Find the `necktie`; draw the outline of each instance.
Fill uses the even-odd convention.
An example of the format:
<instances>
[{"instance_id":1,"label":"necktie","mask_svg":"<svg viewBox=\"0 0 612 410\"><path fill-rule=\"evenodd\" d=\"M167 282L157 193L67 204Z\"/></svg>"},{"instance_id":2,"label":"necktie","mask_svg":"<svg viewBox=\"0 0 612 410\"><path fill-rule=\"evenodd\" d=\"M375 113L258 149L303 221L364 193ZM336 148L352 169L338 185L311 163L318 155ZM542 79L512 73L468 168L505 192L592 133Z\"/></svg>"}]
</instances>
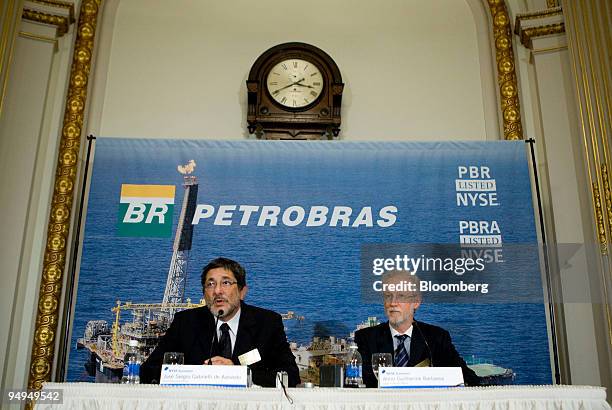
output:
<instances>
[{"instance_id":1,"label":"necktie","mask_svg":"<svg viewBox=\"0 0 612 410\"><path fill-rule=\"evenodd\" d=\"M409 359L409 354L406 349L404 343L405 339L410 337L407 335L395 335L399 343L395 351L395 367L406 367Z\"/></svg>"},{"instance_id":2,"label":"necktie","mask_svg":"<svg viewBox=\"0 0 612 410\"><path fill-rule=\"evenodd\" d=\"M229 326L227 323L223 323L220 327L221 332L221 336L219 339L219 352L221 356L226 358L231 359L232 355L231 339L229 333Z\"/></svg>"}]
</instances>

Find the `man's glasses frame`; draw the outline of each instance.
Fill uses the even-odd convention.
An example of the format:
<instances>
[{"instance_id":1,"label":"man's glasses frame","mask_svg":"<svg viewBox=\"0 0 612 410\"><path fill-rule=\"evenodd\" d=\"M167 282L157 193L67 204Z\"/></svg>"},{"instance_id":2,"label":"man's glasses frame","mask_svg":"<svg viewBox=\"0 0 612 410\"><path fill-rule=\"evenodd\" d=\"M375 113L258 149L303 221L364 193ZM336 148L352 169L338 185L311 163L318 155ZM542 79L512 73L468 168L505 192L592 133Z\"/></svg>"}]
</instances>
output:
<instances>
[{"instance_id":1,"label":"man's glasses frame","mask_svg":"<svg viewBox=\"0 0 612 410\"><path fill-rule=\"evenodd\" d=\"M225 279L218 282L211 280L206 282L204 286L205 290L211 290L215 289L218 285L223 289L228 289L232 286L238 283L237 281L233 281L228 279Z\"/></svg>"}]
</instances>

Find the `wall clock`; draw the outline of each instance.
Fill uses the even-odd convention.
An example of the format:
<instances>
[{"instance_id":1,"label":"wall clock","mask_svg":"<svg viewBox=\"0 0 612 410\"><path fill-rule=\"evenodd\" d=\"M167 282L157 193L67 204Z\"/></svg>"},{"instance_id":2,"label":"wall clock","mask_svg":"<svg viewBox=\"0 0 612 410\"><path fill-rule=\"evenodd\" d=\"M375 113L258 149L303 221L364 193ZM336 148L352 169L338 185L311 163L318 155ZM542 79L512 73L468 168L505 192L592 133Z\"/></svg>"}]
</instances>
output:
<instances>
[{"instance_id":1,"label":"wall clock","mask_svg":"<svg viewBox=\"0 0 612 410\"><path fill-rule=\"evenodd\" d=\"M317 47L308 44L295 42L282 44L271 48L260 55L251 68L247 82L248 102L247 120L249 132L265 139L331 139L339 135L341 120L341 100L344 85L337 65L329 55Z\"/></svg>"}]
</instances>

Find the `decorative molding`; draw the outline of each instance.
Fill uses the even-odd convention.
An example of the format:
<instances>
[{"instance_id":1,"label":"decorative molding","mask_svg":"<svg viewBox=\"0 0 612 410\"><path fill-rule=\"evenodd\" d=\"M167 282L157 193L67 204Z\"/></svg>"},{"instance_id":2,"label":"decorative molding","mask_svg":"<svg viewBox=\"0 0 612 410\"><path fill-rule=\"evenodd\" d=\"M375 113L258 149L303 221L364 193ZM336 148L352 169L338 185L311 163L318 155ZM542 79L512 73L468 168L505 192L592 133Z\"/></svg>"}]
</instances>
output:
<instances>
[{"instance_id":1,"label":"decorative molding","mask_svg":"<svg viewBox=\"0 0 612 410\"><path fill-rule=\"evenodd\" d=\"M518 94L518 83L516 73L516 63L513 50L510 20L505 2L504 0L487 0L492 18L493 22L493 33L496 56L496 62L502 115L503 119L503 131L505 140L519 140L524 138L522 129L520 108Z\"/></svg>"},{"instance_id":2,"label":"decorative molding","mask_svg":"<svg viewBox=\"0 0 612 410\"><path fill-rule=\"evenodd\" d=\"M69 24L69 18L62 16L58 16L24 8L22 16L23 19L39 23L51 25L57 27L57 37L62 37L68 30Z\"/></svg>"},{"instance_id":3,"label":"decorative molding","mask_svg":"<svg viewBox=\"0 0 612 410\"><path fill-rule=\"evenodd\" d=\"M562 7L558 6L551 9L528 13L517 14L515 20L515 28L514 32L520 39L522 45L529 49L533 49L532 39L539 37L557 34L561 34L565 33L565 25Z\"/></svg>"},{"instance_id":4,"label":"decorative molding","mask_svg":"<svg viewBox=\"0 0 612 410\"><path fill-rule=\"evenodd\" d=\"M562 46L545 48L539 48L535 50L532 50L532 53L535 54L539 54L557 51L566 50L568 49L568 46L566 45Z\"/></svg>"},{"instance_id":5,"label":"decorative molding","mask_svg":"<svg viewBox=\"0 0 612 410\"><path fill-rule=\"evenodd\" d=\"M81 135L83 125L88 83L94 47L94 41L99 10L102 0L83 0L81 5L69 81L69 86L66 101L54 185L54 189L48 221L48 230L38 302L38 307L30 365L28 388L32 390L40 390L44 382L50 380L54 356L64 269L66 265L66 255L74 195Z\"/></svg>"},{"instance_id":6,"label":"decorative molding","mask_svg":"<svg viewBox=\"0 0 612 410\"><path fill-rule=\"evenodd\" d=\"M532 49L533 46L532 41L533 38L556 34L561 34L565 33L565 23L558 23L556 24L547 25L545 26L533 27L522 30L521 29L520 36L521 43L527 48Z\"/></svg>"},{"instance_id":7,"label":"decorative molding","mask_svg":"<svg viewBox=\"0 0 612 410\"><path fill-rule=\"evenodd\" d=\"M595 212L597 227L598 238L600 246L600 252L604 255L608 255L608 249L607 238L604 219L602 208L601 197L599 189L597 182L593 182L592 184L593 200Z\"/></svg>"},{"instance_id":8,"label":"decorative molding","mask_svg":"<svg viewBox=\"0 0 612 410\"><path fill-rule=\"evenodd\" d=\"M518 23L519 21L537 19L554 16L560 15L564 14L561 6L557 7L551 8L544 10L537 11L533 12L516 14L515 23ZM515 33L516 35L516 30Z\"/></svg>"},{"instance_id":9,"label":"decorative molding","mask_svg":"<svg viewBox=\"0 0 612 410\"><path fill-rule=\"evenodd\" d=\"M21 31L20 31L18 36L22 37L39 41L47 42L55 45L56 47L58 42L57 39L43 36L27 32Z\"/></svg>"},{"instance_id":10,"label":"decorative molding","mask_svg":"<svg viewBox=\"0 0 612 410\"><path fill-rule=\"evenodd\" d=\"M612 226L612 193L610 185L608 170L607 165L605 163L601 165L601 171L604 193L604 199L606 207L608 222L608 226Z\"/></svg>"},{"instance_id":11,"label":"decorative molding","mask_svg":"<svg viewBox=\"0 0 612 410\"><path fill-rule=\"evenodd\" d=\"M547 7L549 8L553 8L558 6L559 4L559 0L547 0Z\"/></svg>"},{"instance_id":12,"label":"decorative molding","mask_svg":"<svg viewBox=\"0 0 612 410\"><path fill-rule=\"evenodd\" d=\"M70 2L57 0L28 0L29 2L54 7L62 8L68 10L69 15L70 23L75 23L74 8L74 4Z\"/></svg>"},{"instance_id":13,"label":"decorative molding","mask_svg":"<svg viewBox=\"0 0 612 410\"><path fill-rule=\"evenodd\" d=\"M26 0L22 12L22 19L57 27L56 37L62 37L68 30L70 25L75 22L74 13L74 5L69 2L57 0Z\"/></svg>"}]
</instances>

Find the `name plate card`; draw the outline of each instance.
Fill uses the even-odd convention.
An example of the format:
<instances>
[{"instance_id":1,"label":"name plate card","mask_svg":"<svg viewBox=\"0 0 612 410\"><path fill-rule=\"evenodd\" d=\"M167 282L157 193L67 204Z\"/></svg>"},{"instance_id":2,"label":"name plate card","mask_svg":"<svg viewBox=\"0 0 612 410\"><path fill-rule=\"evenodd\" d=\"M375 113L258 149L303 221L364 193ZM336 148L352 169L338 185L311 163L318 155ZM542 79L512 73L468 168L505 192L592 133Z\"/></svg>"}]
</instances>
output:
<instances>
[{"instance_id":1,"label":"name plate card","mask_svg":"<svg viewBox=\"0 0 612 410\"><path fill-rule=\"evenodd\" d=\"M425 388L454 387L463 386L464 382L462 372L460 367L379 367L379 388Z\"/></svg>"},{"instance_id":2,"label":"name plate card","mask_svg":"<svg viewBox=\"0 0 612 410\"><path fill-rule=\"evenodd\" d=\"M160 385L172 386L181 385L219 386L224 387L247 387L247 366L205 365L162 365L160 381Z\"/></svg>"}]
</instances>

